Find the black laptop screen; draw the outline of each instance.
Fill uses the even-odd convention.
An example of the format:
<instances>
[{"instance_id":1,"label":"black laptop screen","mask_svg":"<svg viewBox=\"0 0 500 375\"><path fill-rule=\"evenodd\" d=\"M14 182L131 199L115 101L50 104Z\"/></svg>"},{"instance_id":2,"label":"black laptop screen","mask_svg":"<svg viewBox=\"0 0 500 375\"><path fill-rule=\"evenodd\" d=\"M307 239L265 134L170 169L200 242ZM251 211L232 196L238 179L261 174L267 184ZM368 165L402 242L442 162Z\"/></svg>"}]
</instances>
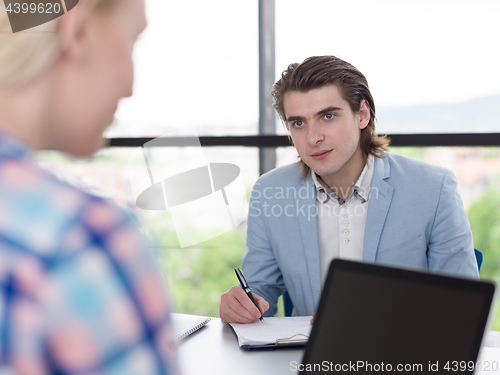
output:
<instances>
[{"instance_id":1,"label":"black laptop screen","mask_svg":"<svg viewBox=\"0 0 500 375\"><path fill-rule=\"evenodd\" d=\"M352 262L335 260L332 264L322 295L317 317L305 355L303 364L322 373L328 367L345 372L370 373L390 372L437 373L453 372L453 368L466 371L457 373L472 373L472 361L476 361L495 287L489 283L434 275Z\"/></svg>"}]
</instances>

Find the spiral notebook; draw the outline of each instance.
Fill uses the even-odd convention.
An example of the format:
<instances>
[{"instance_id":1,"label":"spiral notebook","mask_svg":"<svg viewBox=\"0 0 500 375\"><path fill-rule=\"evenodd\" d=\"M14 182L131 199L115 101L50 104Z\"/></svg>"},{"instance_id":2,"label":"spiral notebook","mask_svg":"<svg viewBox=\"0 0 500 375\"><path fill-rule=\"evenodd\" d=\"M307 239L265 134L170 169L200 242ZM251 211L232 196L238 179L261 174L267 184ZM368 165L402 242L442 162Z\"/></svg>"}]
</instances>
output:
<instances>
[{"instance_id":1,"label":"spiral notebook","mask_svg":"<svg viewBox=\"0 0 500 375\"><path fill-rule=\"evenodd\" d=\"M182 314L178 314L172 313L171 318L173 330L177 341L179 341L183 339L202 328L211 321L211 317L198 316L187 316Z\"/></svg>"},{"instance_id":2,"label":"spiral notebook","mask_svg":"<svg viewBox=\"0 0 500 375\"><path fill-rule=\"evenodd\" d=\"M229 323L238 337L238 342L240 347L250 350L263 349L269 349L287 346L304 346L308 341L312 325L310 324L311 316L305 317L265 317L262 323L260 320L250 324Z\"/></svg>"}]
</instances>

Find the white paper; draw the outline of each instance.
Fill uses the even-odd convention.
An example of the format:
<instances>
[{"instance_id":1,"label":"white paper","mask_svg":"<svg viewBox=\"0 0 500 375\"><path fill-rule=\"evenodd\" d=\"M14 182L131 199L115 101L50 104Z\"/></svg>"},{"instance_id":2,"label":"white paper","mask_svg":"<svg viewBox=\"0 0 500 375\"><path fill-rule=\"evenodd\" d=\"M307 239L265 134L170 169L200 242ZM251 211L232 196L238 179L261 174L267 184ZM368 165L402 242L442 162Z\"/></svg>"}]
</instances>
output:
<instances>
[{"instance_id":1,"label":"white paper","mask_svg":"<svg viewBox=\"0 0 500 375\"><path fill-rule=\"evenodd\" d=\"M278 339L288 339L292 340L297 339L308 339L312 326L310 323L312 316L301 316L299 317L264 317L263 322L259 320L253 323L249 324L230 323L238 337L239 346L248 345L260 345L275 344Z\"/></svg>"}]
</instances>

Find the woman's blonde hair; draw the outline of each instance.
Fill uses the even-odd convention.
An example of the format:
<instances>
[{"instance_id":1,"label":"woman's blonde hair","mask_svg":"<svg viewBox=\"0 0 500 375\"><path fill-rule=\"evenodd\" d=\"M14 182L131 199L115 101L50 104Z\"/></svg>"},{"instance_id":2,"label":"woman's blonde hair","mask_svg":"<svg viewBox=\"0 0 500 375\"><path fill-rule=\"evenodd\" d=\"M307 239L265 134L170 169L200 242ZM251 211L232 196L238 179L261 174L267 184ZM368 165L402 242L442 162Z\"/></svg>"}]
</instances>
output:
<instances>
[{"instance_id":1,"label":"woman's blonde hair","mask_svg":"<svg viewBox=\"0 0 500 375\"><path fill-rule=\"evenodd\" d=\"M4 1L0 1L0 87L18 87L30 81L53 63L57 58L59 53L62 49L59 33L60 17L41 25L21 32L13 33L9 21ZM80 0L81 2L87 1L92 9L99 11L109 10L112 3L118 2L118 0Z\"/></svg>"}]
</instances>

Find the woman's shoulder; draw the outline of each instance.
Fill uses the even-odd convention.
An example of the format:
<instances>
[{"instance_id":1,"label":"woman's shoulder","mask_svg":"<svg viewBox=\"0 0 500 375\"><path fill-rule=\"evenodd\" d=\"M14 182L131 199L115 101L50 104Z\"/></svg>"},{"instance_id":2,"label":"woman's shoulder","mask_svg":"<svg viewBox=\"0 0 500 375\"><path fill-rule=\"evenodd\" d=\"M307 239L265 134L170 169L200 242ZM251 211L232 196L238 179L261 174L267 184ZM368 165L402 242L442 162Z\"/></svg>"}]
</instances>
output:
<instances>
[{"instance_id":1,"label":"woman's shoulder","mask_svg":"<svg viewBox=\"0 0 500 375\"><path fill-rule=\"evenodd\" d=\"M14 246L42 255L50 256L64 248L64 251L84 246L84 242L97 241L118 228L131 228L130 232L136 230L132 224L133 216L110 200L87 192L62 180L36 164L15 159L0 162L0 234Z\"/></svg>"}]
</instances>

